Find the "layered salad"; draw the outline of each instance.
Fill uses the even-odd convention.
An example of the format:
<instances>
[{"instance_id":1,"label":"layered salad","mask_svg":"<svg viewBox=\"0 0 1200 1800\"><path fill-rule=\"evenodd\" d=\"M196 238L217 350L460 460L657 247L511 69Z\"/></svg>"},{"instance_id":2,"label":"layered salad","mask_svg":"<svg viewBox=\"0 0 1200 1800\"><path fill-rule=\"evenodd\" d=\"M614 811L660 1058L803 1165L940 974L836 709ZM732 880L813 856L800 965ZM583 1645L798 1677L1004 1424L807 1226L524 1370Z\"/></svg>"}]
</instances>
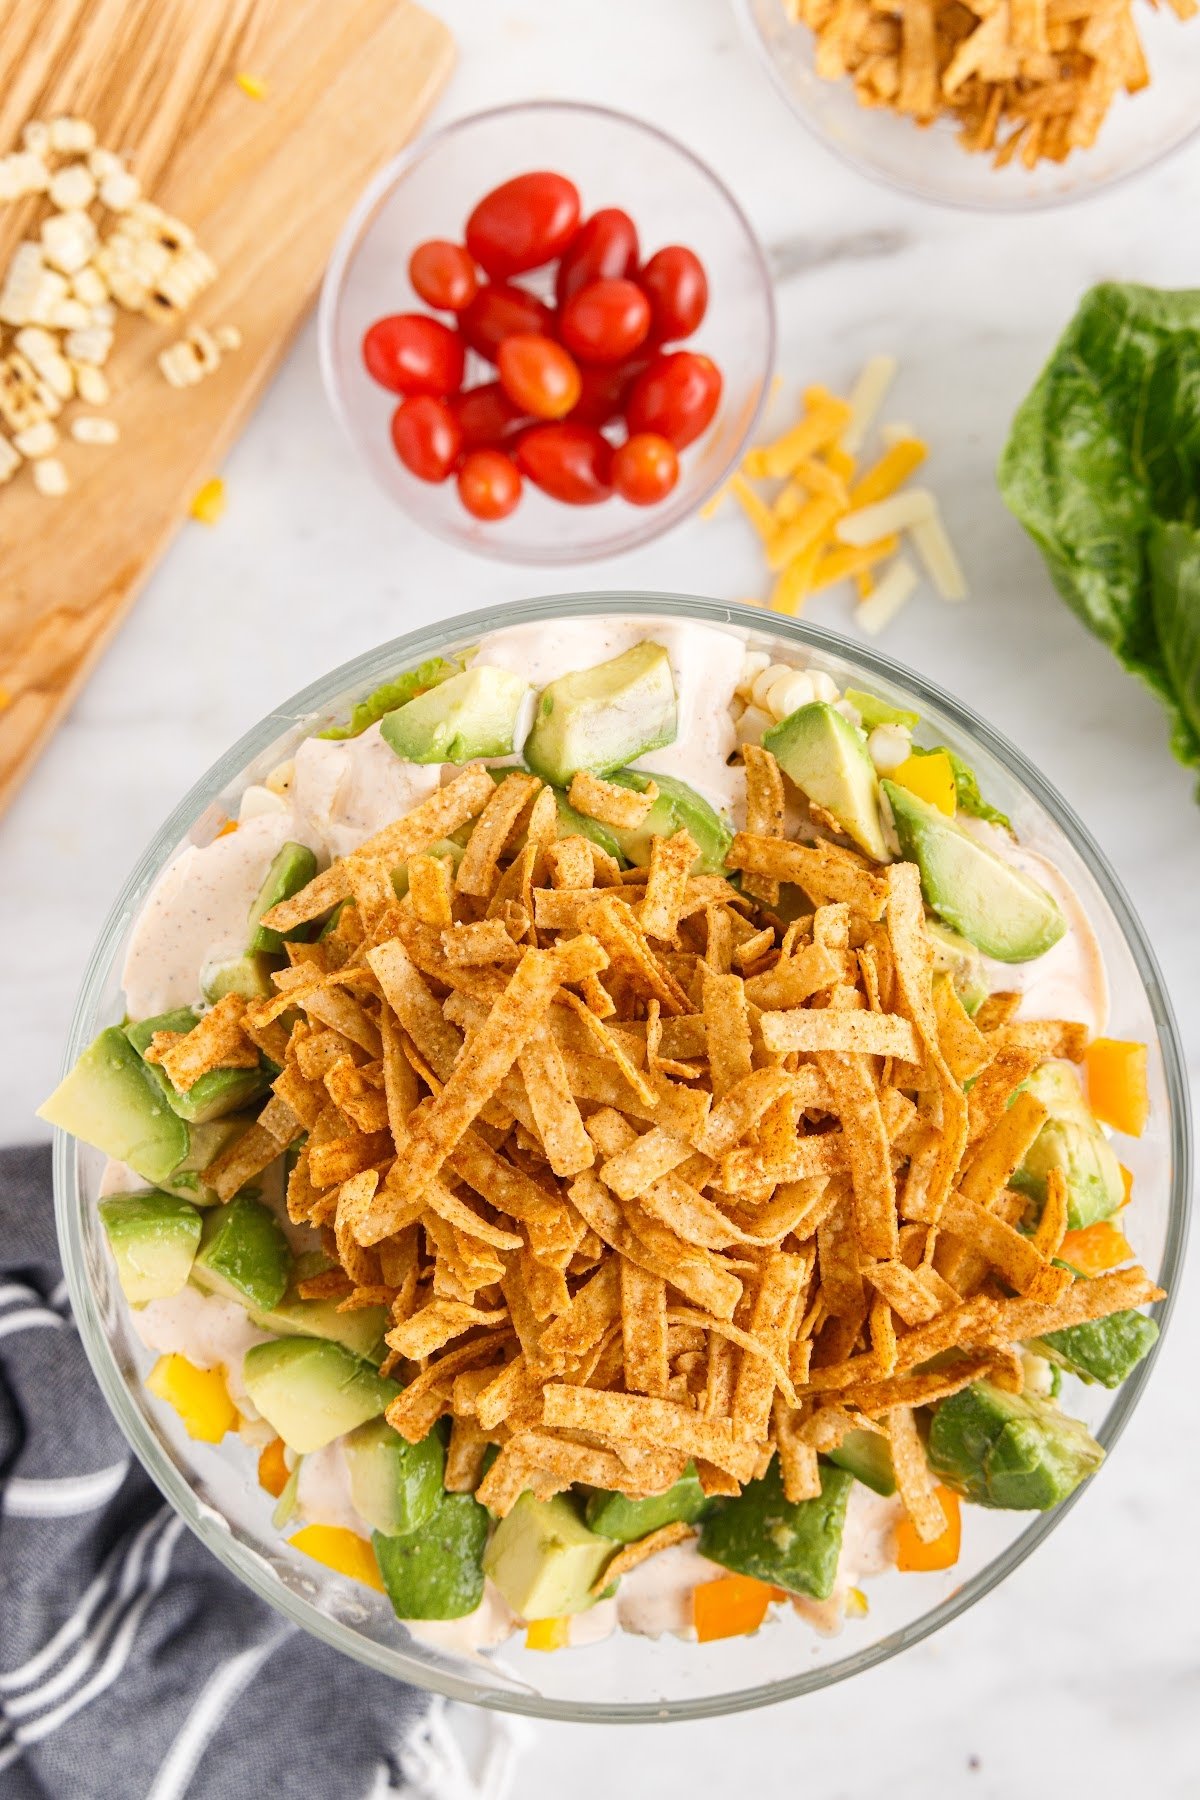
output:
<instances>
[{"instance_id":1,"label":"layered salad","mask_svg":"<svg viewBox=\"0 0 1200 1800\"><path fill-rule=\"evenodd\" d=\"M468 653L403 670L253 786L212 842L184 847L159 877L128 937L123 1015L88 1047L41 1113L109 1157L98 1210L157 1400L266 1490L280 1537L346 1577L379 1589L413 1629L461 1649L489 1648L519 1630L536 1650L585 1644L617 1628L710 1641L796 1611L824 1631L866 1612L868 1577L895 1568L918 1580L954 1566L975 1508L1047 1510L1071 1494L1104 1454L1070 1404L1080 1382L1116 1387L1153 1346L1158 1288L1134 1259L1122 1222L1131 1187L1118 1142L1147 1121L1146 1047L1108 1038L1104 963L1082 906L1059 870L1017 839L968 766L909 713L799 662L773 662L734 628L620 614L497 629Z\"/></svg>"}]
</instances>

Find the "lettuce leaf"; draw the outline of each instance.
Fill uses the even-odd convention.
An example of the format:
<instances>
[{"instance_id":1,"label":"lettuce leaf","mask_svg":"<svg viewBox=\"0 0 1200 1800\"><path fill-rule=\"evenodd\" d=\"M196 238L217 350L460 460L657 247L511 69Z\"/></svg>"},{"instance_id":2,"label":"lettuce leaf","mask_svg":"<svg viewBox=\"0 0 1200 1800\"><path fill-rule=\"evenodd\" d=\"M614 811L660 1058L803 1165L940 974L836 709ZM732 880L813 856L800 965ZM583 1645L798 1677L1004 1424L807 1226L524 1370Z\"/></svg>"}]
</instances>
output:
<instances>
[{"instance_id":1,"label":"lettuce leaf","mask_svg":"<svg viewBox=\"0 0 1200 1800\"><path fill-rule=\"evenodd\" d=\"M1090 290L1016 417L998 469L1003 500L1040 547L1058 591L1091 631L1162 699L1172 723L1172 749L1183 764L1200 767L1200 290L1165 291L1128 284L1106 284Z\"/></svg>"},{"instance_id":2,"label":"lettuce leaf","mask_svg":"<svg viewBox=\"0 0 1200 1800\"><path fill-rule=\"evenodd\" d=\"M343 740L358 736L389 713L461 671L462 663L434 657L382 686L353 706L349 725L331 727L316 735L324 739Z\"/></svg>"}]
</instances>

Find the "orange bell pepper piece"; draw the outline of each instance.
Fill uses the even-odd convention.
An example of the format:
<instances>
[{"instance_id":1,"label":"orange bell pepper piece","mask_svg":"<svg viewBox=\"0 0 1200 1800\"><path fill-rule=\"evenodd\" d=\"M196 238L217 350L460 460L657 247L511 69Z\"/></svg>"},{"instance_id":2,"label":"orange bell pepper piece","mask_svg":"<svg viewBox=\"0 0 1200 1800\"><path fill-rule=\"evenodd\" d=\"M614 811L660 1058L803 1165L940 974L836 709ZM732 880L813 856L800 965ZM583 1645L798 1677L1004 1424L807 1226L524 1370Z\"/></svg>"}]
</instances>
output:
<instances>
[{"instance_id":1,"label":"orange bell pepper piece","mask_svg":"<svg viewBox=\"0 0 1200 1800\"><path fill-rule=\"evenodd\" d=\"M275 1437L263 1448L258 1460L257 1470L259 1485L275 1498L280 1496L291 1474L284 1457L285 1446L281 1438Z\"/></svg>"},{"instance_id":2,"label":"orange bell pepper piece","mask_svg":"<svg viewBox=\"0 0 1200 1800\"><path fill-rule=\"evenodd\" d=\"M896 1566L901 1571L910 1572L943 1570L951 1567L958 1561L961 1545L961 1510L959 1496L952 1490L938 1484L936 1492L947 1521L946 1528L937 1538L929 1542L922 1542L907 1514L901 1518L896 1529Z\"/></svg>"},{"instance_id":3,"label":"orange bell pepper piece","mask_svg":"<svg viewBox=\"0 0 1200 1800\"><path fill-rule=\"evenodd\" d=\"M783 1591L749 1577L732 1575L704 1583L695 1590L693 1618L698 1640L704 1642L751 1633L761 1627L771 1600L786 1597Z\"/></svg>"},{"instance_id":4,"label":"orange bell pepper piece","mask_svg":"<svg viewBox=\"0 0 1200 1800\"><path fill-rule=\"evenodd\" d=\"M1066 1233L1057 1254L1060 1259L1085 1276L1094 1277L1134 1260L1134 1253L1123 1233L1108 1221L1098 1221L1090 1226Z\"/></svg>"},{"instance_id":5,"label":"orange bell pepper piece","mask_svg":"<svg viewBox=\"0 0 1200 1800\"><path fill-rule=\"evenodd\" d=\"M568 1646L570 1637L570 1620L568 1616L546 1618L530 1622L526 1629L525 1646L530 1651L554 1651Z\"/></svg>"},{"instance_id":6,"label":"orange bell pepper piece","mask_svg":"<svg viewBox=\"0 0 1200 1800\"><path fill-rule=\"evenodd\" d=\"M1143 1043L1097 1037L1088 1047L1085 1056L1089 1102L1096 1117L1116 1130L1131 1136L1140 1136L1146 1124L1149 1112L1147 1050Z\"/></svg>"},{"instance_id":7,"label":"orange bell pepper piece","mask_svg":"<svg viewBox=\"0 0 1200 1800\"><path fill-rule=\"evenodd\" d=\"M1124 1190L1124 1197L1122 1203L1122 1209L1129 1204L1132 1198L1134 1179L1133 1173L1124 1165L1119 1164Z\"/></svg>"}]
</instances>

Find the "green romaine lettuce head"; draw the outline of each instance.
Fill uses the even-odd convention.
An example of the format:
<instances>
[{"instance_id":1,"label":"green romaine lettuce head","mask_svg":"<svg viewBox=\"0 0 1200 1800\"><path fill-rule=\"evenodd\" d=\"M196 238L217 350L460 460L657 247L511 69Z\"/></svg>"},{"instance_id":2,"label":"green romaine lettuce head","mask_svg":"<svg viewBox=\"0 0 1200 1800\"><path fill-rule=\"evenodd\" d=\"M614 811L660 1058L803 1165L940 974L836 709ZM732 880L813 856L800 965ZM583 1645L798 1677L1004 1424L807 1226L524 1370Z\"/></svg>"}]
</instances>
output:
<instances>
[{"instance_id":1,"label":"green romaine lettuce head","mask_svg":"<svg viewBox=\"0 0 1200 1800\"><path fill-rule=\"evenodd\" d=\"M1056 586L1073 611L1163 700L1171 719L1173 752L1185 765L1200 766L1200 290L1164 291L1133 285L1106 284L1089 291L1030 394L1019 408L998 470L1001 496L1041 549Z\"/></svg>"},{"instance_id":2,"label":"green romaine lettuce head","mask_svg":"<svg viewBox=\"0 0 1200 1800\"><path fill-rule=\"evenodd\" d=\"M462 671L463 664L460 660L449 661L440 657L434 657L378 688L353 706L349 725L331 727L316 735L324 739L341 740L356 737L381 720L385 715Z\"/></svg>"}]
</instances>

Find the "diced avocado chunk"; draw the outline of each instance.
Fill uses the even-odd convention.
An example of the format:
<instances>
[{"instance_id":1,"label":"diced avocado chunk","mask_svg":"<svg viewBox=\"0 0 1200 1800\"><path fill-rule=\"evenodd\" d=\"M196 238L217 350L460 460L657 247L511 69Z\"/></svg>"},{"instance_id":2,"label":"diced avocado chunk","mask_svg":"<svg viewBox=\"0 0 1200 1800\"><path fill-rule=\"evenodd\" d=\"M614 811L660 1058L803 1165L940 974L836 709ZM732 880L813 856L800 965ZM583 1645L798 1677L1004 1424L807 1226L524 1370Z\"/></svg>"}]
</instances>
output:
<instances>
[{"instance_id":1,"label":"diced avocado chunk","mask_svg":"<svg viewBox=\"0 0 1200 1800\"><path fill-rule=\"evenodd\" d=\"M336 1299L285 1298L267 1311L248 1306L252 1323L260 1329L284 1336L305 1336L324 1339L339 1344L356 1356L378 1365L384 1354L383 1333L388 1327L389 1315L384 1307L368 1307L340 1313Z\"/></svg>"},{"instance_id":2,"label":"diced avocado chunk","mask_svg":"<svg viewBox=\"0 0 1200 1800\"><path fill-rule=\"evenodd\" d=\"M220 1198L212 1187L205 1181L203 1172L237 1138L255 1122L249 1115L232 1115L208 1123L186 1126L189 1141L187 1154L174 1170L158 1184L163 1190L205 1208L220 1204Z\"/></svg>"},{"instance_id":3,"label":"diced avocado chunk","mask_svg":"<svg viewBox=\"0 0 1200 1800\"><path fill-rule=\"evenodd\" d=\"M312 849L290 840L283 845L273 860L248 916L249 931L247 954L265 953L274 955L282 952L284 939L279 932L260 923L263 915L273 907L296 894L314 878L317 872L317 861Z\"/></svg>"},{"instance_id":4,"label":"diced avocado chunk","mask_svg":"<svg viewBox=\"0 0 1200 1800\"><path fill-rule=\"evenodd\" d=\"M249 1000L261 998L273 992L270 963L263 954L248 954L234 960L206 968L202 976L201 988L205 999L213 1005L230 994L237 994Z\"/></svg>"},{"instance_id":5,"label":"diced avocado chunk","mask_svg":"<svg viewBox=\"0 0 1200 1800\"><path fill-rule=\"evenodd\" d=\"M868 733L880 725L895 725L911 730L920 723L919 713L894 706L871 693L847 687L844 691L844 699L859 712L863 728Z\"/></svg>"},{"instance_id":6,"label":"diced avocado chunk","mask_svg":"<svg viewBox=\"0 0 1200 1800\"><path fill-rule=\"evenodd\" d=\"M730 825L687 783L673 777L625 769L614 772L610 778L618 785L643 793L652 779L658 789L658 795L642 822L636 827L611 828L623 857L638 866L648 865L654 839L686 829L697 846L698 854L692 874L726 874L725 859L733 834Z\"/></svg>"},{"instance_id":7,"label":"diced avocado chunk","mask_svg":"<svg viewBox=\"0 0 1200 1800\"><path fill-rule=\"evenodd\" d=\"M417 1444L410 1443L380 1417L357 1428L346 1438L345 1445L353 1506L367 1523L386 1536L409 1535L430 1521L443 1496L444 1447L435 1431Z\"/></svg>"},{"instance_id":8,"label":"diced avocado chunk","mask_svg":"<svg viewBox=\"0 0 1200 1800\"><path fill-rule=\"evenodd\" d=\"M261 1068L211 1069L204 1074L184 1093L176 1088L162 1067L149 1063L144 1065L151 1080L158 1084L170 1108L190 1124L206 1124L244 1108L266 1091L267 1075ZM127 1025L124 1030L132 1046L143 1058L156 1032L188 1033L198 1024L198 1015L190 1009L178 1010Z\"/></svg>"},{"instance_id":9,"label":"diced avocado chunk","mask_svg":"<svg viewBox=\"0 0 1200 1800\"><path fill-rule=\"evenodd\" d=\"M683 1476L665 1493L641 1499L631 1499L616 1492L596 1491L589 1496L585 1511L586 1525L593 1531L606 1538L622 1543L633 1542L666 1525L678 1522L695 1523L710 1506L693 1466L689 1465Z\"/></svg>"},{"instance_id":10,"label":"diced avocado chunk","mask_svg":"<svg viewBox=\"0 0 1200 1800\"><path fill-rule=\"evenodd\" d=\"M206 1216L202 1244L192 1274L197 1285L243 1305L269 1311L281 1298L286 1290L292 1259L288 1241L275 1215L259 1201L243 1194Z\"/></svg>"},{"instance_id":11,"label":"diced avocado chunk","mask_svg":"<svg viewBox=\"0 0 1200 1800\"><path fill-rule=\"evenodd\" d=\"M936 807L886 779L879 784L890 805L902 855L918 865L925 902L944 921L986 955L1006 963L1023 963L1043 954L1064 936L1068 924L1056 900L1034 881L1003 860Z\"/></svg>"},{"instance_id":12,"label":"diced avocado chunk","mask_svg":"<svg viewBox=\"0 0 1200 1800\"><path fill-rule=\"evenodd\" d=\"M932 952L935 973L948 975L965 1010L973 1017L989 992L980 954L972 944L938 920L927 921L926 933Z\"/></svg>"},{"instance_id":13,"label":"diced avocado chunk","mask_svg":"<svg viewBox=\"0 0 1200 1800\"><path fill-rule=\"evenodd\" d=\"M1159 1330L1155 1321L1136 1310L1124 1310L1099 1319L1084 1322L1049 1333L1029 1346L1087 1383L1096 1383L1110 1389L1118 1387L1149 1352L1158 1338Z\"/></svg>"},{"instance_id":14,"label":"diced avocado chunk","mask_svg":"<svg viewBox=\"0 0 1200 1800\"><path fill-rule=\"evenodd\" d=\"M99 1203L98 1211L112 1250L122 1291L131 1304L138 1305L173 1296L186 1285L201 1234L201 1215L192 1204L160 1191L115 1196Z\"/></svg>"},{"instance_id":15,"label":"diced avocado chunk","mask_svg":"<svg viewBox=\"0 0 1200 1800\"><path fill-rule=\"evenodd\" d=\"M861 1429L853 1429L847 1432L840 1445L828 1453L830 1460L875 1492L884 1496L891 1496L896 1490L896 1482L888 1440L883 1435Z\"/></svg>"},{"instance_id":16,"label":"diced avocado chunk","mask_svg":"<svg viewBox=\"0 0 1200 1800\"><path fill-rule=\"evenodd\" d=\"M463 764L476 758L512 753L518 716L530 684L522 677L502 669L479 664L454 676L386 715L381 722L381 735L398 757L410 762Z\"/></svg>"},{"instance_id":17,"label":"diced avocado chunk","mask_svg":"<svg viewBox=\"0 0 1200 1800\"><path fill-rule=\"evenodd\" d=\"M699 1548L704 1556L732 1570L817 1600L828 1599L834 1588L848 1498L854 1479L848 1471L823 1461L820 1466L821 1494L797 1504L786 1501L777 1457L762 1478L748 1484L737 1498L726 1501L708 1517L702 1527Z\"/></svg>"},{"instance_id":18,"label":"diced avocado chunk","mask_svg":"<svg viewBox=\"0 0 1200 1800\"><path fill-rule=\"evenodd\" d=\"M372 1542L383 1583L394 1610L401 1619L445 1620L467 1616L481 1604L484 1588L483 1557L490 1519L486 1510L470 1494L443 1494L434 1514L422 1527L404 1537L374 1533Z\"/></svg>"},{"instance_id":19,"label":"diced avocado chunk","mask_svg":"<svg viewBox=\"0 0 1200 1800\"><path fill-rule=\"evenodd\" d=\"M159 1186L189 1153L188 1125L169 1107L161 1088L120 1027L113 1026L101 1032L38 1111L38 1117L70 1133L129 1166L145 1180Z\"/></svg>"},{"instance_id":20,"label":"diced avocado chunk","mask_svg":"<svg viewBox=\"0 0 1200 1800\"><path fill-rule=\"evenodd\" d=\"M1101 1463L1105 1453L1083 1424L1047 1401L1003 1391L989 1382L979 1381L940 1402L934 1409L928 1439L928 1461L940 1479L978 1505L1008 1510L1046 1510L1069 1496Z\"/></svg>"},{"instance_id":21,"label":"diced avocado chunk","mask_svg":"<svg viewBox=\"0 0 1200 1800\"><path fill-rule=\"evenodd\" d=\"M799 708L763 734L763 747L772 752L786 776L810 799L834 817L845 834L878 863L889 859L880 817L878 778L863 736L834 706L826 702L815 702Z\"/></svg>"},{"instance_id":22,"label":"diced avocado chunk","mask_svg":"<svg viewBox=\"0 0 1200 1800\"><path fill-rule=\"evenodd\" d=\"M1070 1063L1056 1059L1043 1064L1023 1085L1045 1104L1050 1114L1010 1184L1040 1204L1044 1203L1049 1170L1060 1169L1066 1183L1069 1229L1079 1229L1112 1215L1124 1202L1124 1184L1117 1155L1088 1107L1081 1084Z\"/></svg>"},{"instance_id":23,"label":"diced avocado chunk","mask_svg":"<svg viewBox=\"0 0 1200 1800\"><path fill-rule=\"evenodd\" d=\"M562 1616L584 1611L593 1604L592 1586L614 1553L614 1541L589 1530L572 1500L562 1493L542 1502L527 1490L498 1525L484 1555L484 1569L515 1613L527 1621Z\"/></svg>"},{"instance_id":24,"label":"diced avocado chunk","mask_svg":"<svg viewBox=\"0 0 1200 1800\"><path fill-rule=\"evenodd\" d=\"M617 657L588 669L569 673L550 683L538 696L533 724L522 751L528 766L545 780L565 789L576 772L583 769L604 777L646 753L674 742L678 726L677 699L669 656L662 647L646 639Z\"/></svg>"},{"instance_id":25,"label":"diced avocado chunk","mask_svg":"<svg viewBox=\"0 0 1200 1800\"><path fill-rule=\"evenodd\" d=\"M400 1391L395 1383L382 1379L373 1367L332 1341L290 1336L251 1347L244 1357L243 1376L252 1404L291 1449L307 1455L368 1420L379 1416Z\"/></svg>"}]
</instances>

